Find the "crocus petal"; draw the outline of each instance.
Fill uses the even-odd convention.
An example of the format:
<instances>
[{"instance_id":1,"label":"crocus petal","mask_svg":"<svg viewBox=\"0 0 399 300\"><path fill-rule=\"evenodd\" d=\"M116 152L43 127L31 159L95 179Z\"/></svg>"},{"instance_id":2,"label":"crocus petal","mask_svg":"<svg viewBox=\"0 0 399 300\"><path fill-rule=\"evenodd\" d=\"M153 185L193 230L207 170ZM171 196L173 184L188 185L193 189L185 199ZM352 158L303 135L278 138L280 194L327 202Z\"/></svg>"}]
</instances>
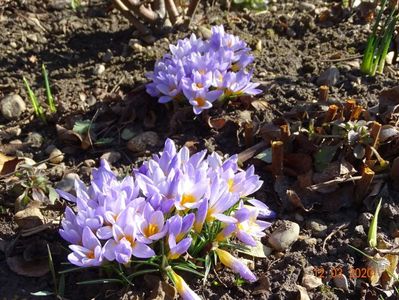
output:
<instances>
[{"instance_id":1,"label":"crocus petal","mask_svg":"<svg viewBox=\"0 0 399 300\"><path fill-rule=\"evenodd\" d=\"M222 264L231 269L236 273L239 273L241 277L250 282L253 282L257 280L256 276L255 276L243 262L236 258L226 251L218 248L216 248L215 251L217 254Z\"/></svg>"},{"instance_id":2,"label":"crocus petal","mask_svg":"<svg viewBox=\"0 0 399 300\"><path fill-rule=\"evenodd\" d=\"M148 258L152 257L156 255L154 251L147 245L136 241L132 249L133 250L132 253L135 257L142 258Z\"/></svg>"}]
</instances>

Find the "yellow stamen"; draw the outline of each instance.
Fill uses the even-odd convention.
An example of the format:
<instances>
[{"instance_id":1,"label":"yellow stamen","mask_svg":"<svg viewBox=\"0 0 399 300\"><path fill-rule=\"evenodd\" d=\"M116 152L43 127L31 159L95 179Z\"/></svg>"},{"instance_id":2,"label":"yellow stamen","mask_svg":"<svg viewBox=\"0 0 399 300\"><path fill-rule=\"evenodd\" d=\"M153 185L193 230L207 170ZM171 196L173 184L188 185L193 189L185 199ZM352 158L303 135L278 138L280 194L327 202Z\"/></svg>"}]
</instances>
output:
<instances>
[{"instance_id":1,"label":"yellow stamen","mask_svg":"<svg viewBox=\"0 0 399 300\"><path fill-rule=\"evenodd\" d=\"M206 104L206 100L205 99L201 97L198 97L194 99L200 107L204 106Z\"/></svg>"},{"instance_id":2,"label":"yellow stamen","mask_svg":"<svg viewBox=\"0 0 399 300\"><path fill-rule=\"evenodd\" d=\"M238 64L232 64L231 69L232 71L237 72L241 69L240 68Z\"/></svg>"},{"instance_id":3,"label":"yellow stamen","mask_svg":"<svg viewBox=\"0 0 399 300\"><path fill-rule=\"evenodd\" d=\"M89 251L86 256L88 257L86 258L92 259L96 258L95 257L94 251Z\"/></svg>"},{"instance_id":4,"label":"yellow stamen","mask_svg":"<svg viewBox=\"0 0 399 300\"><path fill-rule=\"evenodd\" d=\"M127 235L126 237L125 235L125 239L131 244L131 247L134 247L135 243L135 242L132 236Z\"/></svg>"},{"instance_id":5,"label":"yellow stamen","mask_svg":"<svg viewBox=\"0 0 399 300\"><path fill-rule=\"evenodd\" d=\"M234 179L228 179L228 182L227 183L229 192L233 192L234 183Z\"/></svg>"},{"instance_id":6,"label":"yellow stamen","mask_svg":"<svg viewBox=\"0 0 399 300\"><path fill-rule=\"evenodd\" d=\"M215 209L212 208L208 209L206 217L206 221L209 222L213 221L214 219L214 217L212 215L214 214L214 210Z\"/></svg>"},{"instance_id":7,"label":"yellow stamen","mask_svg":"<svg viewBox=\"0 0 399 300\"><path fill-rule=\"evenodd\" d=\"M146 227L144 231L144 235L147 237L149 237L157 233L158 233L158 226L155 224L149 224L148 227Z\"/></svg>"},{"instance_id":8,"label":"yellow stamen","mask_svg":"<svg viewBox=\"0 0 399 300\"><path fill-rule=\"evenodd\" d=\"M196 197L191 194L183 194L181 202L181 206L182 205L189 203L193 203L196 202Z\"/></svg>"}]
</instances>

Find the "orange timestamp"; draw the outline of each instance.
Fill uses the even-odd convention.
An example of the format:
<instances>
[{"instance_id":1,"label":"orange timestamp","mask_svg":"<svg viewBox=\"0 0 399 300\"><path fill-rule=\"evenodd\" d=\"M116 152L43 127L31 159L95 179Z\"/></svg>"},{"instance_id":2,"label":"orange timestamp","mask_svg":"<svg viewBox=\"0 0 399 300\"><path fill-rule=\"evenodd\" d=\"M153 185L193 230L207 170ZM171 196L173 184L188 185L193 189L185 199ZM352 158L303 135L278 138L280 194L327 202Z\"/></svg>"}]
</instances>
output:
<instances>
[{"instance_id":1,"label":"orange timestamp","mask_svg":"<svg viewBox=\"0 0 399 300\"><path fill-rule=\"evenodd\" d=\"M341 267L334 267L327 269L323 267L314 267L314 275L322 279L327 278L331 278L342 277L344 274L344 269ZM370 278L374 275L374 270L370 268L366 267L350 267L349 270L349 274L348 274L350 279L366 278Z\"/></svg>"}]
</instances>

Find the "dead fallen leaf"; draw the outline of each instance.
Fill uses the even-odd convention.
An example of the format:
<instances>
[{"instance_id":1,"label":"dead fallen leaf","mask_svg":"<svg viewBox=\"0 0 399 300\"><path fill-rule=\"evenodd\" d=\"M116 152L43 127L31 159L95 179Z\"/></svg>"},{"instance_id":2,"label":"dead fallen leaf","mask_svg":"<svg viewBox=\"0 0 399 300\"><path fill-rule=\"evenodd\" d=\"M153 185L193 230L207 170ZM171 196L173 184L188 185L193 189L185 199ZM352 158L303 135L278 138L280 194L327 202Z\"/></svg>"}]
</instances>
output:
<instances>
[{"instance_id":1,"label":"dead fallen leaf","mask_svg":"<svg viewBox=\"0 0 399 300\"><path fill-rule=\"evenodd\" d=\"M15 214L14 219L20 229L28 229L39 226L43 224L44 224L44 217L40 211L38 202L34 201L31 201L25 209L19 211Z\"/></svg>"},{"instance_id":2,"label":"dead fallen leaf","mask_svg":"<svg viewBox=\"0 0 399 300\"><path fill-rule=\"evenodd\" d=\"M303 286L297 285L296 286L298 290L298 294L297 299L300 300L310 300L310 298L308 294L306 289Z\"/></svg>"},{"instance_id":3,"label":"dead fallen leaf","mask_svg":"<svg viewBox=\"0 0 399 300\"><path fill-rule=\"evenodd\" d=\"M6 260L9 267L12 271L19 275L29 277L41 277L45 275L50 271L49 268L48 259L44 258L39 260L30 261L26 261L22 255L15 256L9 257Z\"/></svg>"},{"instance_id":4,"label":"dead fallen leaf","mask_svg":"<svg viewBox=\"0 0 399 300\"><path fill-rule=\"evenodd\" d=\"M207 121L209 127L214 129L219 130L221 129L226 125L227 121L225 118L213 118L213 119L209 117Z\"/></svg>"},{"instance_id":5,"label":"dead fallen leaf","mask_svg":"<svg viewBox=\"0 0 399 300\"><path fill-rule=\"evenodd\" d=\"M367 264L368 268L372 271L372 275L369 279L372 286L374 286L378 284L380 280L382 274L389 268L390 264L389 260L386 258L382 257L377 253L373 258L373 259L368 260Z\"/></svg>"},{"instance_id":6,"label":"dead fallen leaf","mask_svg":"<svg viewBox=\"0 0 399 300\"><path fill-rule=\"evenodd\" d=\"M15 171L16 167L21 160L22 159L16 158L18 157L7 156L3 154L0 151L0 175L5 175L11 173Z\"/></svg>"},{"instance_id":7,"label":"dead fallen leaf","mask_svg":"<svg viewBox=\"0 0 399 300\"><path fill-rule=\"evenodd\" d=\"M250 256L258 258L265 258L271 254L272 253L272 249L261 243L261 241L257 240L256 242L256 246L252 247L248 247L248 250L240 250L237 252L243 253Z\"/></svg>"},{"instance_id":8,"label":"dead fallen leaf","mask_svg":"<svg viewBox=\"0 0 399 300\"><path fill-rule=\"evenodd\" d=\"M308 212L312 209L306 209L303 204L300 198L297 193L293 190L289 190L291 189L287 190L287 196L289 200L290 200L294 207L299 208L300 208L305 211Z\"/></svg>"},{"instance_id":9,"label":"dead fallen leaf","mask_svg":"<svg viewBox=\"0 0 399 300\"><path fill-rule=\"evenodd\" d=\"M80 145L82 141L82 137L77 133L72 130L69 130L57 124L56 127L58 137L61 142L68 143L78 144Z\"/></svg>"},{"instance_id":10,"label":"dead fallen leaf","mask_svg":"<svg viewBox=\"0 0 399 300\"><path fill-rule=\"evenodd\" d=\"M268 102L261 100L255 100L251 102L251 105L255 110L260 111L270 110L270 106L269 106Z\"/></svg>"}]
</instances>

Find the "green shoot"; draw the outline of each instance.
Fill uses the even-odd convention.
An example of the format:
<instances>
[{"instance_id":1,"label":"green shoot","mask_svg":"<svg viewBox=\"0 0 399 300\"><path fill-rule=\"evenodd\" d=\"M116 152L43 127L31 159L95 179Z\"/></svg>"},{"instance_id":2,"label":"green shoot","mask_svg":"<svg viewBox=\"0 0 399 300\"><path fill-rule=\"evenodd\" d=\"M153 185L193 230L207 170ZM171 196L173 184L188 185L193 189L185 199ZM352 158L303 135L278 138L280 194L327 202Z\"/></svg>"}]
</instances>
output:
<instances>
[{"instance_id":1,"label":"green shoot","mask_svg":"<svg viewBox=\"0 0 399 300\"><path fill-rule=\"evenodd\" d=\"M366 50L364 54L362 63L361 67L361 71L366 74L373 76L377 73L382 73L384 68L386 58L398 18L398 10L392 10L390 14L382 25L381 23L382 16L384 11L386 7L387 0L382 0L380 6L380 10L376 18L373 28L372 32L369 37L367 41L367 45ZM376 33L380 25L381 29L379 34Z\"/></svg>"},{"instance_id":2,"label":"green shoot","mask_svg":"<svg viewBox=\"0 0 399 300\"><path fill-rule=\"evenodd\" d=\"M46 122L46 118L42 107L38 101L37 97L36 96L32 90L28 82L24 76L23 79L25 86L27 90L28 95L34 109L35 115L41 119L45 124Z\"/></svg>"},{"instance_id":3,"label":"green shoot","mask_svg":"<svg viewBox=\"0 0 399 300\"><path fill-rule=\"evenodd\" d=\"M372 219L368 233L368 242L370 246L370 247L375 248L377 245L377 233L378 217L381 206L382 199L380 199L378 205L377 205L375 213Z\"/></svg>"},{"instance_id":4,"label":"green shoot","mask_svg":"<svg viewBox=\"0 0 399 300\"><path fill-rule=\"evenodd\" d=\"M54 289L54 294L57 295L58 295L58 289L57 285L56 274L52 257L51 251L49 246L47 243L47 248L48 256L49 266L51 273L53 281Z\"/></svg>"},{"instance_id":5,"label":"green shoot","mask_svg":"<svg viewBox=\"0 0 399 300\"><path fill-rule=\"evenodd\" d=\"M75 11L80 7L81 3L81 1L79 0L71 0L71 7L73 11Z\"/></svg>"},{"instance_id":6,"label":"green shoot","mask_svg":"<svg viewBox=\"0 0 399 300\"><path fill-rule=\"evenodd\" d=\"M56 111L55 103L52 94L50 87L47 70L44 64L42 64L42 72L44 80L46 92L48 103L50 110L51 113L55 113Z\"/></svg>"}]
</instances>

